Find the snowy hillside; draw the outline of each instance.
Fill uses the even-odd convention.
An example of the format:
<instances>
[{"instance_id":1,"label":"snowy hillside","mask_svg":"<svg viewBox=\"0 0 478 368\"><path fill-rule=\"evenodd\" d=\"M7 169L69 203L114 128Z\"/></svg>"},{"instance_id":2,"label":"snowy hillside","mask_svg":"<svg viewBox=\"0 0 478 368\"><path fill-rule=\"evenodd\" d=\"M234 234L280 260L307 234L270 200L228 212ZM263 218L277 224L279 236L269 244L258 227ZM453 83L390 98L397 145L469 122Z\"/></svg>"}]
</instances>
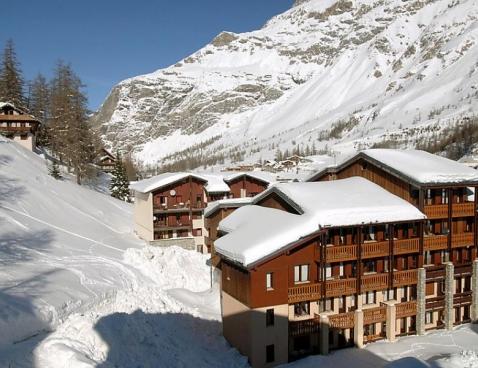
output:
<instances>
[{"instance_id":1,"label":"snowy hillside","mask_svg":"<svg viewBox=\"0 0 478 368\"><path fill-rule=\"evenodd\" d=\"M475 114L478 109L478 0L306 0L297 2L292 9L273 18L260 30L242 34L222 33L204 48L173 66L150 74L126 80L115 86L95 117L105 141L111 146L134 147L137 158L147 163L154 162L172 153L206 141L201 147L204 157L224 156L229 157L238 152L249 161L271 158L278 147L282 150L299 145L314 145L317 150L346 152L378 142L397 141L405 145L413 145L419 140L455 123L457 119Z\"/></svg>"},{"instance_id":2,"label":"snowy hillside","mask_svg":"<svg viewBox=\"0 0 478 368\"><path fill-rule=\"evenodd\" d=\"M208 256L174 247L164 249L145 246L132 235L130 206L67 181L57 181L48 176L44 160L21 147L0 137L0 367L30 368L157 367L247 367L247 360L228 344L221 335L220 302L217 282L210 290L210 268L205 264ZM290 364L297 367L335 367L353 364L356 368L374 367L475 367L478 363L478 336L475 326L462 326L451 332L436 332L423 337L402 338L396 343L383 342L369 345L364 350L348 349L335 352L328 357L316 356Z\"/></svg>"}]
</instances>

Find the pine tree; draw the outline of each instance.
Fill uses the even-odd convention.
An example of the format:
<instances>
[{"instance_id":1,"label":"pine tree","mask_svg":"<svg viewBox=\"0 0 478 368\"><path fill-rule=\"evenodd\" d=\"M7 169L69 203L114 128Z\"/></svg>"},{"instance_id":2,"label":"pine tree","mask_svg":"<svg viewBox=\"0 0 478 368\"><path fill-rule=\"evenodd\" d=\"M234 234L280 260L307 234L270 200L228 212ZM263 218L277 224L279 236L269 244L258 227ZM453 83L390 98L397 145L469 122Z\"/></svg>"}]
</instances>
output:
<instances>
[{"instance_id":1,"label":"pine tree","mask_svg":"<svg viewBox=\"0 0 478 368\"><path fill-rule=\"evenodd\" d=\"M110 188L111 196L119 199L125 201L129 201L129 182L126 171L119 152L117 152L117 159L115 163L114 169L112 173L112 179L110 184Z\"/></svg>"},{"instance_id":2,"label":"pine tree","mask_svg":"<svg viewBox=\"0 0 478 368\"><path fill-rule=\"evenodd\" d=\"M13 41L9 39L6 44L4 50L0 64L0 101L13 103L17 108L26 108L25 100L23 94L24 82L19 63L17 59Z\"/></svg>"},{"instance_id":3,"label":"pine tree","mask_svg":"<svg viewBox=\"0 0 478 368\"><path fill-rule=\"evenodd\" d=\"M61 173L59 169L59 167L56 161L54 160L53 160L51 165L49 168L49 174L54 178L58 180L62 178Z\"/></svg>"},{"instance_id":4,"label":"pine tree","mask_svg":"<svg viewBox=\"0 0 478 368\"><path fill-rule=\"evenodd\" d=\"M53 153L68 166L68 170L72 169L77 179L77 183L81 184L82 180L90 177L94 175L91 164L93 162L96 151L94 133L88 123L88 118L87 99L83 91L84 87L80 79L73 71L70 65L65 64L60 61L57 66L55 71L55 75L51 83L49 114L48 122L50 133L50 146Z\"/></svg>"},{"instance_id":5,"label":"pine tree","mask_svg":"<svg viewBox=\"0 0 478 368\"><path fill-rule=\"evenodd\" d=\"M31 84L29 102L29 113L41 121L42 123L37 134L37 142L38 146L49 147L49 131L47 122L48 120L49 94L49 87L46 78L42 74L38 74Z\"/></svg>"}]
</instances>

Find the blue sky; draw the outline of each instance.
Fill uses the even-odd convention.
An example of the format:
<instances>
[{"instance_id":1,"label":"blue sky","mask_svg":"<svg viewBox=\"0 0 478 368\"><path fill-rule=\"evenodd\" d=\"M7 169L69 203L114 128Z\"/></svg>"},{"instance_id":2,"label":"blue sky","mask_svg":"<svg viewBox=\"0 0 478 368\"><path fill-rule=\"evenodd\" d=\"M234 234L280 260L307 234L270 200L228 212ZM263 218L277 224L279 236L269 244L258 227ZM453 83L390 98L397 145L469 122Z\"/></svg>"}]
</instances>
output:
<instances>
[{"instance_id":1,"label":"blue sky","mask_svg":"<svg viewBox=\"0 0 478 368\"><path fill-rule=\"evenodd\" d=\"M147 73L172 64L203 46L222 30L241 32L253 30L262 26L269 18L290 8L294 0L187 0L183 1L149 0L23 0L5 0L4 9L6 15L2 17L2 30L0 34L0 48L2 49L7 39L12 37L26 79L32 79L39 71L49 77L58 58L71 63L74 69L86 85L91 109L97 109L113 85L126 78Z\"/></svg>"}]
</instances>

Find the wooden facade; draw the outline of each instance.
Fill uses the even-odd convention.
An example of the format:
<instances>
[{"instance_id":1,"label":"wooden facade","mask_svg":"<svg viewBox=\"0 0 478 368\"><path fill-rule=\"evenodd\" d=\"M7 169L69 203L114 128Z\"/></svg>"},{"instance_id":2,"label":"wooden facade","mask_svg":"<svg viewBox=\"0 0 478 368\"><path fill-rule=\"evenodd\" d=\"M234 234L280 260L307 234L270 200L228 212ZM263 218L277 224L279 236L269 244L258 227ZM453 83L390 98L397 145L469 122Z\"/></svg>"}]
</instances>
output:
<instances>
[{"instance_id":1,"label":"wooden facade","mask_svg":"<svg viewBox=\"0 0 478 368\"><path fill-rule=\"evenodd\" d=\"M114 169L117 159L114 155L104 148L102 148L98 153L95 161L97 166L103 171L107 173L112 173Z\"/></svg>"},{"instance_id":2,"label":"wooden facade","mask_svg":"<svg viewBox=\"0 0 478 368\"><path fill-rule=\"evenodd\" d=\"M0 134L19 143L26 148L32 150L36 147L36 135L40 124L39 120L32 116L17 108L13 105L8 103L0 103Z\"/></svg>"},{"instance_id":3,"label":"wooden facade","mask_svg":"<svg viewBox=\"0 0 478 368\"><path fill-rule=\"evenodd\" d=\"M202 220L202 214L207 202L205 196L204 187L205 181L192 176L189 176L184 179L165 186L152 192L153 200L153 213L154 219L153 223L154 229L154 240L177 238L196 236L202 236L203 227L195 226L195 220Z\"/></svg>"},{"instance_id":4,"label":"wooden facade","mask_svg":"<svg viewBox=\"0 0 478 368\"><path fill-rule=\"evenodd\" d=\"M472 271L472 263L477 257L477 212L478 196L471 200L470 187L478 190L478 183L420 184L362 155L337 168L323 171L311 181L326 181L361 176L412 204L427 216L426 220L395 223L378 223L344 227L325 228L246 268L222 257L222 289L228 296L239 301L252 311L276 311L288 308L288 361L324 350L319 344L325 344L328 350L357 344L357 338L364 343L387 338L387 325L393 324L393 337L416 333L417 327L419 269L425 268L425 329L430 330L445 327L445 263L453 262L453 325L470 322ZM272 190L253 204L298 214L293 205ZM258 324L256 333L265 327Z\"/></svg>"},{"instance_id":5,"label":"wooden facade","mask_svg":"<svg viewBox=\"0 0 478 368\"><path fill-rule=\"evenodd\" d=\"M225 180L228 185L229 185L230 189L231 198L253 197L258 194L264 191L268 187L269 183L260 179L254 177L246 174L240 175L228 180Z\"/></svg>"}]
</instances>

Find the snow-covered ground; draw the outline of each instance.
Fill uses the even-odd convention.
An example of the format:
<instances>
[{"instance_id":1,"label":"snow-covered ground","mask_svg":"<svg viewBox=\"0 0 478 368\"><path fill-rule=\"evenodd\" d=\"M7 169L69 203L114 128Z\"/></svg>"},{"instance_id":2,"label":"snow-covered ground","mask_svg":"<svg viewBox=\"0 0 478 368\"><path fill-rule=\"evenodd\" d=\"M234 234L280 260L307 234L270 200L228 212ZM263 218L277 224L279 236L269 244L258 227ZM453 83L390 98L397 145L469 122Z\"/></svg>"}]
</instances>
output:
<instances>
[{"instance_id":1,"label":"snow-covered ground","mask_svg":"<svg viewBox=\"0 0 478 368\"><path fill-rule=\"evenodd\" d=\"M43 159L0 137L0 367L74 368L103 367L247 367L247 359L226 343L221 333L218 285L210 289L210 270L206 263L207 256L175 247L164 249L147 247L132 234L131 207L101 193L75 185L68 180L56 181L49 176ZM374 366L384 367L390 363L395 367L478 367L478 326L461 326L453 332L438 332L422 337L406 337L393 344L384 342L372 344L361 350L349 349L335 352L326 357L315 356L293 363L291 367L335 367L352 365L357 368Z\"/></svg>"}]
</instances>

